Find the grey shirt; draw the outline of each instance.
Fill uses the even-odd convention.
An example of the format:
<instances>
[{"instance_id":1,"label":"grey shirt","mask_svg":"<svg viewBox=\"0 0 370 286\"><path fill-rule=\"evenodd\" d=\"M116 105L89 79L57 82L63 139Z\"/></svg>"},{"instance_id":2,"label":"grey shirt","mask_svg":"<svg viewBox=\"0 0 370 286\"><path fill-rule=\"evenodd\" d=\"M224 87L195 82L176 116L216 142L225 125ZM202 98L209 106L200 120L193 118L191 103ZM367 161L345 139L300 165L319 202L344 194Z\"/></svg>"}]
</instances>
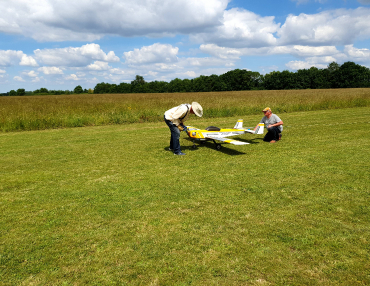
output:
<instances>
[{"instance_id":1,"label":"grey shirt","mask_svg":"<svg viewBox=\"0 0 370 286\"><path fill-rule=\"evenodd\" d=\"M270 125L273 124L280 122L282 120L275 114L271 114L270 118L268 118L265 116L261 119L260 123L264 123L266 128ZM283 131L283 127L281 124L280 126L277 126L280 130L281 133Z\"/></svg>"}]
</instances>

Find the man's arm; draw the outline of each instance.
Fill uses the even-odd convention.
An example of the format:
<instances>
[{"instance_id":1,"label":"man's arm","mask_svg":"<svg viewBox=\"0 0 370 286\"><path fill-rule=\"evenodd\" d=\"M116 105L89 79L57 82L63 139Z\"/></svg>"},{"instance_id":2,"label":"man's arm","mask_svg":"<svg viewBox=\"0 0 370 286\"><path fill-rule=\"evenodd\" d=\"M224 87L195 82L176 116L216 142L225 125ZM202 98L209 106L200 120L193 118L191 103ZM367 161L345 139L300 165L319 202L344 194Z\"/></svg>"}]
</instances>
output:
<instances>
[{"instance_id":1,"label":"man's arm","mask_svg":"<svg viewBox=\"0 0 370 286\"><path fill-rule=\"evenodd\" d=\"M283 125L283 121L282 120L278 122L273 124L271 124L266 128L277 127L281 125Z\"/></svg>"},{"instance_id":2,"label":"man's arm","mask_svg":"<svg viewBox=\"0 0 370 286\"><path fill-rule=\"evenodd\" d=\"M182 123L180 119L178 118L180 118L185 114L183 113L187 112L187 109L185 105L181 105L172 115L173 120L171 121L177 126Z\"/></svg>"}]
</instances>

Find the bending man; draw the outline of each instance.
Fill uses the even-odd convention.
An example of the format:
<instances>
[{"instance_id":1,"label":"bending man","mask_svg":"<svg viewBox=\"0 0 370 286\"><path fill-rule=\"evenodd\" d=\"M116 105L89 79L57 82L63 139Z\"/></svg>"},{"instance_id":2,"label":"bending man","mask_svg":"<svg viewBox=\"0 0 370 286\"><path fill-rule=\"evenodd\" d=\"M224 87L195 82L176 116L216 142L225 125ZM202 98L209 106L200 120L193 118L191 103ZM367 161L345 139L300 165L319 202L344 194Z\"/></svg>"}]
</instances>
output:
<instances>
[{"instance_id":1,"label":"bending man","mask_svg":"<svg viewBox=\"0 0 370 286\"><path fill-rule=\"evenodd\" d=\"M183 124L188 118L189 114L194 114L198 116L198 117L202 117L203 113L203 110L200 104L196 102L192 102L192 104L182 104L178 106L166 111L164 115L164 119L169 128L171 132L171 137L169 150L173 151L175 155L187 155L181 151L180 143L179 141L180 135L180 131L187 131L187 127Z\"/></svg>"},{"instance_id":2,"label":"bending man","mask_svg":"<svg viewBox=\"0 0 370 286\"><path fill-rule=\"evenodd\" d=\"M260 123L264 123L268 131L263 140L266 142L274 143L279 140L281 140L281 136L282 136L281 132L283 131L283 122L277 115L272 113L271 108L267 107L263 110L263 112L265 116L261 119ZM253 130L256 130L258 125L257 125L255 129Z\"/></svg>"}]
</instances>

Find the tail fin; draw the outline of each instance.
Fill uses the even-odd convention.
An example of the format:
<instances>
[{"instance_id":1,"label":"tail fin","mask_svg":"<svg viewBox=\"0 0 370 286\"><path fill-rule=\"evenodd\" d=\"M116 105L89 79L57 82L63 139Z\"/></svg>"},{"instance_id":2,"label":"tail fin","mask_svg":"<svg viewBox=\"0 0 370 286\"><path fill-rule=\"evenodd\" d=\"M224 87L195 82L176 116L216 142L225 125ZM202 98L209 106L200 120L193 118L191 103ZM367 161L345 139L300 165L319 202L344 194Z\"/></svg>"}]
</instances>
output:
<instances>
[{"instance_id":1,"label":"tail fin","mask_svg":"<svg viewBox=\"0 0 370 286\"><path fill-rule=\"evenodd\" d=\"M242 129L243 127L243 119L239 119L234 127L234 129Z\"/></svg>"},{"instance_id":2,"label":"tail fin","mask_svg":"<svg viewBox=\"0 0 370 286\"><path fill-rule=\"evenodd\" d=\"M257 129L255 130L255 134L263 134L264 132L264 123L259 123Z\"/></svg>"}]
</instances>

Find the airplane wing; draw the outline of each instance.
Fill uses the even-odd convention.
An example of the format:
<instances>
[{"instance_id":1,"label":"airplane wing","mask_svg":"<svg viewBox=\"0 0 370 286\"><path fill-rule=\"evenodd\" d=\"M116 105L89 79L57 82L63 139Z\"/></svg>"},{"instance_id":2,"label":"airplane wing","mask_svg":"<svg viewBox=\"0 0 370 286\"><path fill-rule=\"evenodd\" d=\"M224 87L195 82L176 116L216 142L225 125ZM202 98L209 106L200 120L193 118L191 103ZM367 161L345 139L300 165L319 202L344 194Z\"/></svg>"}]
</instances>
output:
<instances>
[{"instance_id":1,"label":"airplane wing","mask_svg":"<svg viewBox=\"0 0 370 286\"><path fill-rule=\"evenodd\" d=\"M253 134L257 133L253 130L247 129L246 128L245 132Z\"/></svg>"},{"instance_id":2,"label":"airplane wing","mask_svg":"<svg viewBox=\"0 0 370 286\"><path fill-rule=\"evenodd\" d=\"M232 144L237 145L242 145L251 144L249 143L231 139L224 137L208 136L206 137L205 138L205 139L209 139L221 141Z\"/></svg>"}]
</instances>

